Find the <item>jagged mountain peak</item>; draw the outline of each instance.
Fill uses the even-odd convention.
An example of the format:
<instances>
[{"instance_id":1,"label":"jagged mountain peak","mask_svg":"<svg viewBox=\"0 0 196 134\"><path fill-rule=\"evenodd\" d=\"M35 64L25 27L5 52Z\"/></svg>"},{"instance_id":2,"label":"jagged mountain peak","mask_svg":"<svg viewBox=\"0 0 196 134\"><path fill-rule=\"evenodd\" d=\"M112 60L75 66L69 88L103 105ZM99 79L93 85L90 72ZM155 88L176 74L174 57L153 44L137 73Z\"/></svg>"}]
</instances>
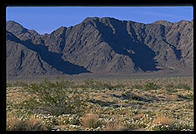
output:
<instances>
[{"instance_id":1,"label":"jagged mountain peak","mask_svg":"<svg viewBox=\"0 0 196 134\"><path fill-rule=\"evenodd\" d=\"M20 24L14 21L7 21L6 26L6 30L15 34L19 34L27 32L28 30L25 28Z\"/></svg>"},{"instance_id":2,"label":"jagged mountain peak","mask_svg":"<svg viewBox=\"0 0 196 134\"><path fill-rule=\"evenodd\" d=\"M184 25L192 23L193 25L193 21L183 20L180 21L176 23L179 24Z\"/></svg>"},{"instance_id":3,"label":"jagged mountain peak","mask_svg":"<svg viewBox=\"0 0 196 134\"><path fill-rule=\"evenodd\" d=\"M52 32L51 34L55 34L57 37L59 34L63 34L67 29L67 27L62 26Z\"/></svg>"},{"instance_id":4,"label":"jagged mountain peak","mask_svg":"<svg viewBox=\"0 0 196 134\"><path fill-rule=\"evenodd\" d=\"M100 20L113 21L122 21L113 17L101 17Z\"/></svg>"},{"instance_id":5,"label":"jagged mountain peak","mask_svg":"<svg viewBox=\"0 0 196 134\"><path fill-rule=\"evenodd\" d=\"M87 17L82 21L85 22L92 21L96 21L100 19L99 17Z\"/></svg>"},{"instance_id":6,"label":"jagged mountain peak","mask_svg":"<svg viewBox=\"0 0 196 134\"><path fill-rule=\"evenodd\" d=\"M6 26L9 25L16 25L20 27L24 28L22 25L15 21L11 20L10 20L6 22Z\"/></svg>"},{"instance_id":7,"label":"jagged mountain peak","mask_svg":"<svg viewBox=\"0 0 196 134\"><path fill-rule=\"evenodd\" d=\"M151 24L160 24L166 26L170 26L174 24L174 23L164 20L159 20Z\"/></svg>"},{"instance_id":8,"label":"jagged mountain peak","mask_svg":"<svg viewBox=\"0 0 196 134\"><path fill-rule=\"evenodd\" d=\"M193 25L184 25L194 21L182 21L178 23L172 23L167 21L161 20L151 24L140 23L128 20L129 21L124 21L109 17L88 17L79 24L71 27L60 27L49 34L40 35L33 31L27 29L26 33L20 34L16 37L16 33L21 33L21 29L26 29L21 25L15 22L7 22L6 28L7 32L8 59L12 66L13 67L9 67L8 72L12 73L16 71L14 74L21 75L30 73L34 74L31 70L24 68L29 68L27 65L28 61L36 61L32 64L31 68L38 68L35 73L36 74L54 74L58 75L60 73L72 74L92 72L101 73L121 73L154 72L165 70L182 72L186 70L192 71L193 51L193 30ZM13 69L14 66L22 68L24 69L22 70ZM24 52L25 56L25 65L23 62L23 57L21 58ZM72 67L76 68L73 70L70 68Z\"/></svg>"},{"instance_id":9,"label":"jagged mountain peak","mask_svg":"<svg viewBox=\"0 0 196 134\"><path fill-rule=\"evenodd\" d=\"M100 22L105 23L118 22L124 22L121 20L119 20L115 18L111 17L89 17L85 18L82 22L83 23L87 23L91 22L96 23Z\"/></svg>"},{"instance_id":10,"label":"jagged mountain peak","mask_svg":"<svg viewBox=\"0 0 196 134\"><path fill-rule=\"evenodd\" d=\"M161 24L168 23L173 23L166 20L158 20L153 23L157 24Z\"/></svg>"}]
</instances>

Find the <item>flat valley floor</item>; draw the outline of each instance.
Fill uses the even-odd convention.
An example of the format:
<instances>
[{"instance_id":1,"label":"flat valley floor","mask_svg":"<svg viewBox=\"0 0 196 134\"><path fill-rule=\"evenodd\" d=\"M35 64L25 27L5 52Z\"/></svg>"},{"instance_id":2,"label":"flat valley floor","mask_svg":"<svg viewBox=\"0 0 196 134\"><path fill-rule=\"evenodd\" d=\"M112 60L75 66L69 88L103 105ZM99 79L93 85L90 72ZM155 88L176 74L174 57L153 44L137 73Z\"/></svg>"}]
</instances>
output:
<instances>
[{"instance_id":1,"label":"flat valley floor","mask_svg":"<svg viewBox=\"0 0 196 134\"><path fill-rule=\"evenodd\" d=\"M65 79L62 77L58 77L52 80L44 79L38 82L20 81L7 81L7 86L6 90L7 96L6 102L7 118L6 130L11 131L15 130L38 131L107 131L184 131L190 131L194 129L194 109L193 98L194 94L193 77L166 77L160 78L157 77L153 78L147 77L144 79L140 78L112 79L95 79L91 78L77 79Z\"/></svg>"}]
</instances>

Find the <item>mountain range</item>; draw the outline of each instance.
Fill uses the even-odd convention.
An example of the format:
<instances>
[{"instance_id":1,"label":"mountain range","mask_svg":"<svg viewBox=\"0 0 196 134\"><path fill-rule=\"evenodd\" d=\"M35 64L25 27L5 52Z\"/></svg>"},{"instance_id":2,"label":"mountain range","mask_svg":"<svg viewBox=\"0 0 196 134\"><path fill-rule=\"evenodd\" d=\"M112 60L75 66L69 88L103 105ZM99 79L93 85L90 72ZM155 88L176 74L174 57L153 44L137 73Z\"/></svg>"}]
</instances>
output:
<instances>
[{"instance_id":1,"label":"mountain range","mask_svg":"<svg viewBox=\"0 0 196 134\"><path fill-rule=\"evenodd\" d=\"M20 77L50 75L59 75L66 74L71 75L75 74L88 73L104 74L109 73L124 73L129 74L151 72L161 72L168 71L176 73L193 73L193 21L188 21L184 20L174 23L162 20L149 24L145 24L132 21L126 21L108 17L99 18L97 17L88 17L77 25L69 27L61 27L49 34L40 34L34 30L30 30L25 28L20 24L14 21L6 21L6 63L7 77Z\"/></svg>"}]
</instances>

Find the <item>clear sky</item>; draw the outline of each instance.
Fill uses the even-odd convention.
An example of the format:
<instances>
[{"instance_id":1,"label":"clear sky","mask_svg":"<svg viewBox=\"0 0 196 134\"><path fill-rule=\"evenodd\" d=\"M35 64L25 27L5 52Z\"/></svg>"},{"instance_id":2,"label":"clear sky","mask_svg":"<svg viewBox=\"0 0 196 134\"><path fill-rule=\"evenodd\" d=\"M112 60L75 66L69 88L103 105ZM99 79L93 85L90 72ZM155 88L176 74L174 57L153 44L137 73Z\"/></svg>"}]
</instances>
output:
<instances>
[{"instance_id":1,"label":"clear sky","mask_svg":"<svg viewBox=\"0 0 196 134\"><path fill-rule=\"evenodd\" d=\"M6 12L6 20L13 20L21 24L26 28L29 29L33 29L37 31L38 33L42 34L46 33L50 33L55 30L61 26L70 27L68 26L73 26L80 23L87 17L113 17L117 19L124 20L129 20L137 22L146 23L144 24L151 23L152 23L158 20L166 20L172 22L177 22L181 20L193 20L193 7L191 6L174 6L166 7L162 6L158 7L126 7L124 6L118 7L72 7L64 6L66 7L7 7Z\"/></svg>"}]
</instances>

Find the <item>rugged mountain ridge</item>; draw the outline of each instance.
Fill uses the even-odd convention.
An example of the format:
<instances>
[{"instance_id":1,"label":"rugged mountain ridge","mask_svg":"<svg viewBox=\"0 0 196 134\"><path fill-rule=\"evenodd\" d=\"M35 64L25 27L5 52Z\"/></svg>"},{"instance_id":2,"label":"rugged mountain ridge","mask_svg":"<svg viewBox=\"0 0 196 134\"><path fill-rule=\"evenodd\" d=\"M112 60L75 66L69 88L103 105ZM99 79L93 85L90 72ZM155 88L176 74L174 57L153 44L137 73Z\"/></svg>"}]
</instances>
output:
<instances>
[{"instance_id":1,"label":"rugged mountain ridge","mask_svg":"<svg viewBox=\"0 0 196 134\"><path fill-rule=\"evenodd\" d=\"M171 23L163 20L148 24L139 23L131 21L123 21L107 17L102 18L94 17L87 17L84 21L77 25L69 27L61 27L49 34L40 35L40 34L33 30L28 30L16 22L12 21L8 21L6 25L6 34L7 38L6 42L7 52L7 76L10 77L34 75L53 75L64 74L95 73L124 73L153 72L168 70L178 72L187 71L192 72L193 66L193 21L182 21L175 23Z\"/></svg>"}]
</instances>

